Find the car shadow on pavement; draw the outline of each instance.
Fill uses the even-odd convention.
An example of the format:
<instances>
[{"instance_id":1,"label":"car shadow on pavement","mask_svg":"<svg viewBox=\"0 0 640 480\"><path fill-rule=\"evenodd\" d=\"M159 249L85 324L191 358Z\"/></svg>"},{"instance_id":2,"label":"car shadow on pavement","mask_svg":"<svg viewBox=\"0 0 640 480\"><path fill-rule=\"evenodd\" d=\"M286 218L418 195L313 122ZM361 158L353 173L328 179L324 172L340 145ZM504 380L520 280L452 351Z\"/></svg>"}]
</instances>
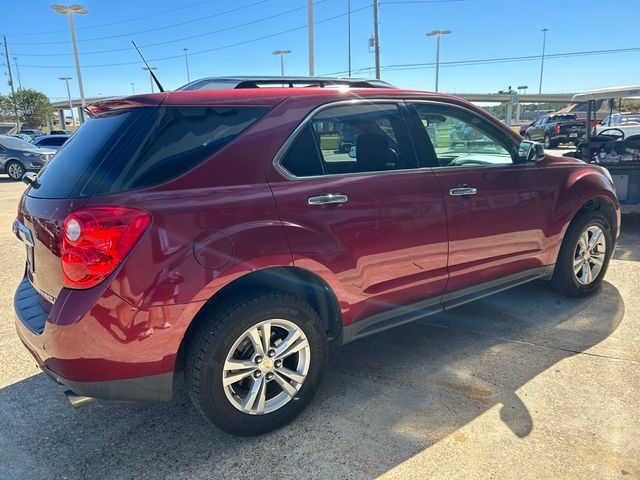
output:
<instances>
[{"instance_id":1,"label":"car shadow on pavement","mask_svg":"<svg viewBox=\"0 0 640 480\"><path fill-rule=\"evenodd\" d=\"M604 341L617 327L625 313L623 300L615 287L605 282L600 293L588 299L569 299L553 294L545 284L538 281L342 347L331 347L330 366L314 402L295 422L275 432L255 438L238 438L226 434L209 425L191 405L183 391L170 403L122 404L96 403L77 411L71 410L59 388L41 373L0 390L0 471L8 472L7 478L265 478L368 478L382 474L451 434L455 442L466 442L465 435L455 431L497 405L503 422L517 437L526 437L535 427L525 399L518 394L520 387L547 370L551 376L563 368L558 362Z\"/></svg>"}]
</instances>

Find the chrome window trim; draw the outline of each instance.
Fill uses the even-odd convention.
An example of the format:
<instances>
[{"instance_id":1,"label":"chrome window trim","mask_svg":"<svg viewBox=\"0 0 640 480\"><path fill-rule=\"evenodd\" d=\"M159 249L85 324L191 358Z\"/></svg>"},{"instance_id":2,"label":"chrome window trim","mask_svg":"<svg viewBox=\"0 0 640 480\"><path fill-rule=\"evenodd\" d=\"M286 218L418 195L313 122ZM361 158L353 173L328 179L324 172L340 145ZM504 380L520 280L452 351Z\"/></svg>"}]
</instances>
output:
<instances>
[{"instance_id":1,"label":"chrome window trim","mask_svg":"<svg viewBox=\"0 0 640 480\"><path fill-rule=\"evenodd\" d=\"M341 100L324 104L319 106L314 109L306 116L280 148L272 160L273 167L283 176L289 180L308 180L339 177L364 176L430 170L430 167L421 167L410 169L387 170L383 171L359 172L332 174L328 174L300 177L294 175L281 165L281 161L288 151L290 147L314 116L322 111L335 106L369 104L392 104L398 107L404 103L404 98L373 98L369 99L361 99ZM406 132L410 137L410 131Z\"/></svg>"},{"instance_id":2,"label":"chrome window trim","mask_svg":"<svg viewBox=\"0 0 640 480\"><path fill-rule=\"evenodd\" d=\"M288 151L290 147L314 116L322 111L335 106L366 104L394 104L398 106L402 104L415 103L431 104L449 107L467 112L486 121L475 112L463 106L444 101L407 98L383 98L361 99L341 100L320 105L307 114L302 121L282 145L272 160L272 164L276 171L289 180L307 180L340 177L368 176L373 175L410 173L456 169L485 168L514 167L520 164L512 160L510 164L483 165L469 167L429 166L405 169L365 172L359 172L335 174L328 174L300 177L294 175L281 165L281 161ZM411 131L407 132L411 137Z\"/></svg>"}]
</instances>

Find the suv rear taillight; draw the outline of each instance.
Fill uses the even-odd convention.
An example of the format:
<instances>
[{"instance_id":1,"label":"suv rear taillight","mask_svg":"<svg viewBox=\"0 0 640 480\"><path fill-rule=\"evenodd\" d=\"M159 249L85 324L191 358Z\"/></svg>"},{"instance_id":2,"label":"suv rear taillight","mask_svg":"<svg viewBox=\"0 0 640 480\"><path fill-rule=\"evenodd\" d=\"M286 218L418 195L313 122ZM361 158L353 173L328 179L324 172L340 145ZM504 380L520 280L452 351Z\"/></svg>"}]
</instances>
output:
<instances>
[{"instance_id":1,"label":"suv rear taillight","mask_svg":"<svg viewBox=\"0 0 640 480\"><path fill-rule=\"evenodd\" d=\"M135 245L151 222L151 215L147 212L136 209L112 206L96 206L79 209L68 216L63 223L61 260L65 287L80 289L92 287L98 284L112 272Z\"/></svg>"},{"instance_id":2,"label":"suv rear taillight","mask_svg":"<svg viewBox=\"0 0 640 480\"><path fill-rule=\"evenodd\" d=\"M555 126L555 133L559 135L561 130L561 126L558 122Z\"/></svg>"}]
</instances>

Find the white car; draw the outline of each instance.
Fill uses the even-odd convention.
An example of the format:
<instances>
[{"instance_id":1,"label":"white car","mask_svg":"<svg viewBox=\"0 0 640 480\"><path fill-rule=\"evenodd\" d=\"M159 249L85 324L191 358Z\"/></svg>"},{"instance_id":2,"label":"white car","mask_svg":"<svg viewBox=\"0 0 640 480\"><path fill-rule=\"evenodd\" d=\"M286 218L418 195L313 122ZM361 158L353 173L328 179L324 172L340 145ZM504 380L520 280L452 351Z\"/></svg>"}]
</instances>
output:
<instances>
[{"instance_id":1,"label":"white car","mask_svg":"<svg viewBox=\"0 0 640 480\"><path fill-rule=\"evenodd\" d=\"M627 138L633 135L640 135L640 113L617 113L608 116L600 123L596 125L595 130L596 135L606 130L613 129L618 129L624 133L624 138Z\"/></svg>"}]
</instances>

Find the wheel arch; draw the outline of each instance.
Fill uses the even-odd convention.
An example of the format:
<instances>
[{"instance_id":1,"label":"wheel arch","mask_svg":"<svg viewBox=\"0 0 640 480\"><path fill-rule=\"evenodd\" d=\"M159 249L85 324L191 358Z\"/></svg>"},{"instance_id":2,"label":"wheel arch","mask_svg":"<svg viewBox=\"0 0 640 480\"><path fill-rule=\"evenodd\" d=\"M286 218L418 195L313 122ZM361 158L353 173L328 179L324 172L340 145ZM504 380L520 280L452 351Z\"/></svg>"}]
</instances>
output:
<instances>
[{"instance_id":1,"label":"wheel arch","mask_svg":"<svg viewBox=\"0 0 640 480\"><path fill-rule=\"evenodd\" d=\"M191 339L201 321L218 306L235 298L246 296L248 291L252 295L261 292L273 291L292 294L307 301L317 312L330 339L335 338L339 335L342 327L342 315L337 297L327 282L318 275L308 270L292 266L282 266L260 269L242 276L230 282L209 298L194 317L186 331L180 344L176 361L176 371L181 371L184 366L185 357Z\"/></svg>"},{"instance_id":2,"label":"wheel arch","mask_svg":"<svg viewBox=\"0 0 640 480\"><path fill-rule=\"evenodd\" d=\"M4 161L3 169L6 174L8 165L12 162L16 162L20 164L26 172L26 168L24 164L20 159L13 157L11 158L9 158Z\"/></svg>"}]
</instances>

